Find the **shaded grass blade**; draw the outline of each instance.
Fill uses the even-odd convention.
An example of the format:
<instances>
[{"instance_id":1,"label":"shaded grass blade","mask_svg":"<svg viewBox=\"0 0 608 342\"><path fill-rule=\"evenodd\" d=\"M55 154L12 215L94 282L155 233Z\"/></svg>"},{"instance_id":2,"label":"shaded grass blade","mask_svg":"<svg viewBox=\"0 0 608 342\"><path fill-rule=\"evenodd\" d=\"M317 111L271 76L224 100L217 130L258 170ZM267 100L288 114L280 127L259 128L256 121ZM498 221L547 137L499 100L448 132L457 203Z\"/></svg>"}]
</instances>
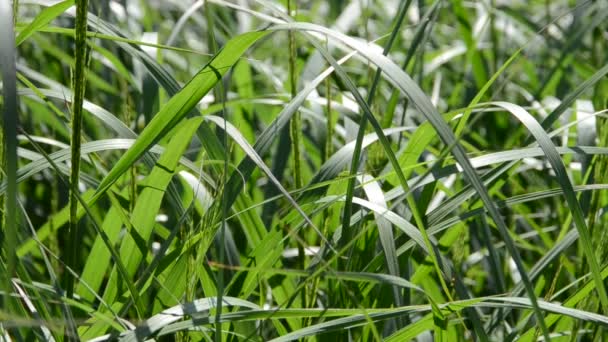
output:
<instances>
[{"instance_id":1,"label":"shaded grass blade","mask_svg":"<svg viewBox=\"0 0 608 342\"><path fill-rule=\"evenodd\" d=\"M2 284L2 288L6 294L11 294L13 290L11 279L15 273L17 260L16 255L16 249L18 240L17 175L18 160L17 153L18 106L16 76L16 57L17 53L14 42L13 17L13 11L9 1L0 1L0 67L2 75L2 87L3 101L1 122L2 126L2 132L0 138L0 164L3 171L2 178L7 181L7 191L0 201L4 212L0 218L3 253L0 257L5 270L0 277ZM17 301L2 295L1 302L10 312L16 309Z\"/></svg>"}]
</instances>

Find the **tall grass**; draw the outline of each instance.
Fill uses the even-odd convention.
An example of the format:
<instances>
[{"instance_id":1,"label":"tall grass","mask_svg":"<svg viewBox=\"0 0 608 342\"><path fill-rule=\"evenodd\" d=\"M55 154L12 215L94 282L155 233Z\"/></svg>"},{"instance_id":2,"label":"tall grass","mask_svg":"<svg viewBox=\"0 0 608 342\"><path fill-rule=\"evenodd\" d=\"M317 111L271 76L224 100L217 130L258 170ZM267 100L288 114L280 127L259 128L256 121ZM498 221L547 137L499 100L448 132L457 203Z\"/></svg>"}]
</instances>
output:
<instances>
[{"instance_id":1,"label":"tall grass","mask_svg":"<svg viewBox=\"0 0 608 342\"><path fill-rule=\"evenodd\" d=\"M608 323L605 279L608 275L605 244L606 164L607 5L601 1L393 1L201 0L193 2L70 1L0 1L2 80L2 226L0 340L239 340L482 340L604 340Z\"/></svg>"}]
</instances>

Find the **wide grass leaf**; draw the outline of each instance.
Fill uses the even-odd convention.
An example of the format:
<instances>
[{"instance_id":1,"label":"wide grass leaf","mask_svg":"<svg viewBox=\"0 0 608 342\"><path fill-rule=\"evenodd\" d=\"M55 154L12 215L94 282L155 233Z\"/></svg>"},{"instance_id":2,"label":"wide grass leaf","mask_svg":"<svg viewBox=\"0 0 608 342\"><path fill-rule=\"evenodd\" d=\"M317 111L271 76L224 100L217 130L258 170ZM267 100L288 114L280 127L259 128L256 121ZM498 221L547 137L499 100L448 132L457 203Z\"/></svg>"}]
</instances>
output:
<instances>
[{"instance_id":1,"label":"wide grass leaf","mask_svg":"<svg viewBox=\"0 0 608 342\"><path fill-rule=\"evenodd\" d=\"M236 37L229 41L219 53L173 97L169 100L153 118L140 135L135 144L120 159L100 184L91 202L96 202L128 168L132 166L153 144L159 140L181 121L213 87L249 47L265 34L261 32L251 32Z\"/></svg>"},{"instance_id":2,"label":"wide grass leaf","mask_svg":"<svg viewBox=\"0 0 608 342\"><path fill-rule=\"evenodd\" d=\"M45 27L52 21L60 15L64 13L67 9L73 6L75 2L74 0L67 0L58 3L54 5L43 9L37 17L27 26L22 30L16 38L15 45L19 46L23 42L29 37L36 32L41 29Z\"/></svg>"}]
</instances>

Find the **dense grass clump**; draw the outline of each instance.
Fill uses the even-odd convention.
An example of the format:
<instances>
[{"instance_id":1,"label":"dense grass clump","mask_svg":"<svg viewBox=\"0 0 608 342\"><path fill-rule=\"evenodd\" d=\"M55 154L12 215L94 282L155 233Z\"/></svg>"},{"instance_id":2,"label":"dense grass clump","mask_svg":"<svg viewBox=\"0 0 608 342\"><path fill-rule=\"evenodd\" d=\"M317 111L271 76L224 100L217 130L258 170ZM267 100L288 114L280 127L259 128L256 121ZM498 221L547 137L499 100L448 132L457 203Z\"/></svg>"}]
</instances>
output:
<instances>
[{"instance_id":1,"label":"dense grass clump","mask_svg":"<svg viewBox=\"0 0 608 342\"><path fill-rule=\"evenodd\" d=\"M608 4L604 1L297 1L237 0L161 1L15 1L0 0L0 45L2 108L1 171L0 340L113 340L318 341L421 340L466 341L605 340L608 310L605 279L608 275L608 116Z\"/></svg>"}]
</instances>

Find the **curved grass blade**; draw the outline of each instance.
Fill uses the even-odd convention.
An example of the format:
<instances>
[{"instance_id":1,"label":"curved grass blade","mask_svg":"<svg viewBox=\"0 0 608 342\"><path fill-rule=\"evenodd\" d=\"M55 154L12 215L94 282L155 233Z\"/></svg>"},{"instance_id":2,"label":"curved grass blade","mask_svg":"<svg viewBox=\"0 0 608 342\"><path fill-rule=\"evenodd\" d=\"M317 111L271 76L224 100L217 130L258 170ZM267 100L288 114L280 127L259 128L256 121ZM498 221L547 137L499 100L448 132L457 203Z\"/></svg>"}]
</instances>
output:
<instances>
[{"instance_id":1,"label":"curved grass blade","mask_svg":"<svg viewBox=\"0 0 608 342\"><path fill-rule=\"evenodd\" d=\"M114 335L105 335L89 340L89 342L97 342L118 340L123 342L140 341L152 335L159 330L168 325L179 320L188 315L198 314L207 312L217 306L217 302L215 297L203 298L187 303L172 307L150 318L141 324L137 329L123 333L118 336ZM224 305L230 306L236 306L253 309L259 309L259 306L250 302L235 297L223 296Z\"/></svg>"},{"instance_id":2,"label":"curved grass blade","mask_svg":"<svg viewBox=\"0 0 608 342\"><path fill-rule=\"evenodd\" d=\"M394 237L391 224L380 214L374 213L375 217L381 244L386 261L387 269L390 275L397 277L399 276L399 262L396 255L396 250ZM363 174L359 179L368 200L377 205L384 208L388 208L383 191L378 183L369 175ZM402 306L402 300L400 292L397 287L393 287L395 302L396 306Z\"/></svg>"},{"instance_id":3,"label":"curved grass blade","mask_svg":"<svg viewBox=\"0 0 608 342\"><path fill-rule=\"evenodd\" d=\"M570 296L567 300L565 300L561 306L568 309L573 308L587 297L591 295L592 291L596 288L595 279L591 279L577 291ZM554 314L552 315L548 315L546 319L546 325L551 326L557 322L562 316L558 314ZM524 341L532 341L534 334L534 329L531 329L522 335L521 340ZM602 279L608 277L608 266L605 266L601 273ZM577 231L572 231L567 235L576 235ZM576 236L570 240L575 241ZM601 316L605 318L607 316Z\"/></svg>"},{"instance_id":4,"label":"curved grass blade","mask_svg":"<svg viewBox=\"0 0 608 342\"><path fill-rule=\"evenodd\" d=\"M352 199L354 195L355 175L359 168L362 144L367 124L367 115L362 115L359 122L357 136L350 169L346 195L346 199L343 212L343 232L341 244L350 239L351 232L350 219L352 212ZM390 51L403 22L411 1L408 1L402 4L399 12L394 19L394 24L389 38L383 50L383 55L386 56ZM382 69L378 68L375 73L374 78L367 97L367 106L371 108L375 93L381 77ZM423 223L416 218L417 224L421 225ZM409 47L415 50L417 47ZM413 203L408 202L411 206Z\"/></svg>"},{"instance_id":5,"label":"curved grass blade","mask_svg":"<svg viewBox=\"0 0 608 342\"><path fill-rule=\"evenodd\" d=\"M86 143L82 145L82 154L85 155L99 152L115 150L126 150L132 147L135 143L136 139L106 139ZM17 183L23 182L27 179L51 166L46 158L42 158L38 153L31 156L34 161L20 168L17 173ZM196 165L191 161L181 156L179 161L181 165L200 176L209 185L214 186L213 180L205 173L200 173L200 167ZM70 159L70 153L69 148L65 148L49 155L49 159L53 160L56 163L62 163ZM164 153L165 148L155 144L148 152L157 155ZM20 156L27 158L26 154L32 154L29 150L18 149ZM3 182L0 186L0 194L6 193L7 188L7 184ZM208 161L210 164L214 161Z\"/></svg>"},{"instance_id":6,"label":"curved grass blade","mask_svg":"<svg viewBox=\"0 0 608 342\"><path fill-rule=\"evenodd\" d=\"M556 174L556 177L562 189L581 239L582 246L593 277L596 283L596 286L604 312L608 312L608 296L606 292L598 263L595 258L594 251L590 235L581 206L577 199L571 182L566 171L564 164L551 140L542 127L529 113L519 106L505 102L493 102L492 104L499 106L510 112L527 127L542 149Z\"/></svg>"},{"instance_id":7,"label":"curved grass blade","mask_svg":"<svg viewBox=\"0 0 608 342\"><path fill-rule=\"evenodd\" d=\"M482 201L488 210L491 217L498 227L501 234L507 245L508 249L514 260L525 284L527 293L531 300L545 339L550 340L549 333L544 323L542 313L537 304L537 299L531 282L524 267L523 262L515 245L509 235L507 226L502 218L483 183L475 172L462 146L458 144L453 132L422 91L407 74L391 61L384 56L373 51L360 42L342 34L317 25L304 23L292 23L283 25L278 25L272 28L273 30L290 29L317 32L331 37L341 43L355 49L372 63L383 69L388 81L403 91L434 127L442 140L447 146L454 146L452 153L464 170L465 176L478 193ZM398 165L390 149L385 140L385 149L395 170L403 177ZM401 183L405 189L407 182L402 178ZM360 105L365 106L365 101L358 101ZM373 128L381 131L381 126ZM370 112L370 122L373 116Z\"/></svg>"},{"instance_id":8,"label":"curved grass blade","mask_svg":"<svg viewBox=\"0 0 608 342\"><path fill-rule=\"evenodd\" d=\"M558 120L561 115L566 111L582 93L594 85L608 74L608 63L595 73L579 85L571 92L560 102L559 106L554 109L541 123L542 129L548 130L552 126L554 122Z\"/></svg>"},{"instance_id":9,"label":"curved grass blade","mask_svg":"<svg viewBox=\"0 0 608 342\"><path fill-rule=\"evenodd\" d=\"M354 176L359 168L363 141L367 124L367 115L362 115L360 119L357 135L352 158L346 193L346 198L343 211L342 237L340 244L342 245L351 238L352 234L350 224L350 219L352 211L352 201L354 194L355 180ZM395 247L393 239L391 227L383 219L378 222L381 243L387 259L387 268L392 276L398 276L399 272L395 255ZM400 31L411 2L411 1L402 2L399 11L395 17L393 27L391 33L383 51L383 55L388 55ZM368 94L367 101L369 107L372 107L372 102L375 97L376 91L381 78L382 69L378 68L375 74ZM401 305L402 299L398 290L394 287L394 295L396 304ZM368 186L368 191L380 190L378 186L370 188ZM419 225L423 222L417 222ZM382 196L377 199L381 200ZM415 49L415 47L410 48Z\"/></svg>"},{"instance_id":10,"label":"curved grass blade","mask_svg":"<svg viewBox=\"0 0 608 342\"><path fill-rule=\"evenodd\" d=\"M307 223L318 234L319 238L329 245L331 250L334 250L330 243L302 209L299 205L284 188L254 149L233 125L228 123L222 118L210 115L205 117L208 120L214 123L219 127L225 129L227 134L232 137L235 142L240 146L247 155L262 171L266 173L269 178ZM206 244L211 241L203 241ZM215 236L211 233L211 237Z\"/></svg>"},{"instance_id":11,"label":"curved grass blade","mask_svg":"<svg viewBox=\"0 0 608 342\"><path fill-rule=\"evenodd\" d=\"M253 147L257 154L261 156L267 153L276 137L276 134L286 127L289 121L294 114L303 103L311 92L327 77L334 71L334 67L330 67L305 86L281 111L268 127L258 136ZM243 179L248 179L256 166L252 159L246 158L239 164L238 171L233 173L226 186L227 195L226 200L229 206L234 202L241 191L243 184ZM342 64L353 56L356 52L351 52L337 62Z\"/></svg>"}]
</instances>

